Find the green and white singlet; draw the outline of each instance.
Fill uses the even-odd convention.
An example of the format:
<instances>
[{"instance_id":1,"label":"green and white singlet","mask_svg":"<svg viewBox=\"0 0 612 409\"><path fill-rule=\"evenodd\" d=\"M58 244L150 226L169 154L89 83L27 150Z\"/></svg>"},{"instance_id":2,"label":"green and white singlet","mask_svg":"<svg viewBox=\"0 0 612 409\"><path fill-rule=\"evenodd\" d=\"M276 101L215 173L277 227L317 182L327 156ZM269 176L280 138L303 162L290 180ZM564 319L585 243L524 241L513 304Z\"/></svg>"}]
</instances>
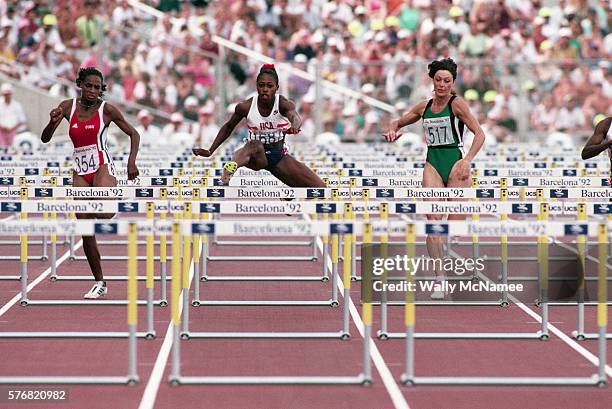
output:
<instances>
[{"instance_id":1,"label":"green and white singlet","mask_svg":"<svg viewBox=\"0 0 612 409\"><path fill-rule=\"evenodd\" d=\"M463 158L463 135L465 124L454 115L452 111L452 103L455 98L454 94L440 113L433 113L431 109L433 103L433 99L429 100L422 116L426 142L428 147L426 161L432 165L441 177L445 186L447 185L450 173L455 163L459 160Z\"/></svg>"}]
</instances>

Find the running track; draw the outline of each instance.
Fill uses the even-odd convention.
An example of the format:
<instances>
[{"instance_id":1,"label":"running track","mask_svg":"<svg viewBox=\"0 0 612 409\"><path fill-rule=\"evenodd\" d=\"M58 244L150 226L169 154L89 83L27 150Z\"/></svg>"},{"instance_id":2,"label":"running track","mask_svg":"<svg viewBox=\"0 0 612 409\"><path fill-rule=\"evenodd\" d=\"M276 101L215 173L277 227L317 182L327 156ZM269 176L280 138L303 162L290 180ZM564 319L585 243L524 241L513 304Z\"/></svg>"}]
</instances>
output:
<instances>
[{"instance_id":1,"label":"running track","mask_svg":"<svg viewBox=\"0 0 612 409\"><path fill-rule=\"evenodd\" d=\"M428 386L406 387L398 383L404 363L404 340L374 341L373 386L170 386L167 382L170 366L169 308L155 307L156 340L138 340L138 371L141 382L135 386L51 386L69 391L66 403L41 404L0 402L2 408L229 408L545 408L609 408L612 396L611 388L579 387L526 387ZM551 307L551 339L545 342L536 340L416 340L416 376L588 376L596 371L592 356L597 350L596 341L575 342L566 336L575 327L575 309L566 307ZM351 313L351 340L192 340L181 342L182 375L356 375L361 372L361 350L358 285L352 285L353 305ZM124 376L127 372L127 340L96 340L2 339L0 376L39 375L99 375ZM202 307L190 310L190 330L195 331L337 331L340 327L341 307ZM125 307L103 306L21 306L13 301L21 286L15 281L0 281L0 331L127 331ZM537 310L529 304L522 307L417 307L417 332L535 332L539 328ZM328 299L332 283L310 282L246 283L208 282L202 285L202 299ZM316 262L213 262L209 264L209 275L256 274L321 275L321 259ZM91 286L90 282L48 281L48 262L29 261L29 298L34 299L78 299ZM212 247L210 255L233 254L309 255L310 248L262 247ZM85 261L69 261L64 256L57 270L60 275L90 275ZM403 307L390 307L389 331L403 331ZM106 275L126 275L126 261L103 261ZM112 281L108 299L125 299L125 282ZM1 264L0 275L19 274L19 261L6 261ZM103 255L125 255L125 246L101 246ZM587 332L593 332L595 319L593 309L587 307ZM18 247L0 246L0 255L17 255ZM145 329L145 308L139 307L139 330ZM378 329L378 308L374 308L374 332ZM67 247L58 245L58 259L66 253ZM139 283L139 296L145 298L144 282ZM40 254L39 246L30 246L30 254ZM144 273L144 262L139 262L139 272ZM27 386L43 390L45 386ZM0 386L4 393L10 387ZM608 347L608 363L612 355Z\"/></svg>"}]
</instances>

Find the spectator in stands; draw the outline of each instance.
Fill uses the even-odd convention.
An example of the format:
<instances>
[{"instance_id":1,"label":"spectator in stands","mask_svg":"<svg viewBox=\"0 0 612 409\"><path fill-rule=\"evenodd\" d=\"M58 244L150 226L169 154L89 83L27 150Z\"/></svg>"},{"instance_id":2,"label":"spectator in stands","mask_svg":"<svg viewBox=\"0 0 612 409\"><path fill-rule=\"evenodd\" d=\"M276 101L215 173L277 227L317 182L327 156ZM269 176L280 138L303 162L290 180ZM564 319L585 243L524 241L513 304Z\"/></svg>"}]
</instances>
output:
<instances>
[{"instance_id":1,"label":"spectator in stands","mask_svg":"<svg viewBox=\"0 0 612 409\"><path fill-rule=\"evenodd\" d=\"M17 132L25 130L27 120L25 112L21 104L13 98L14 87L9 83L3 83L0 87L0 92L1 96L0 103L0 112L2 113L0 116L0 147L10 147Z\"/></svg>"},{"instance_id":2,"label":"spectator in stands","mask_svg":"<svg viewBox=\"0 0 612 409\"><path fill-rule=\"evenodd\" d=\"M593 92L588 95L585 100L582 109L584 116L586 121L590 121L594 118L596 114L601 113L605 113L609 111L612 104L612 98L608 97L604 94L604 87L600 85L601 86L595 86Z\"/></svg>"},{"instance_id":3,"label":"spectator in stands","mask_svg":"<svg viewBox=\"0 0 612 409\"><path fill-rule=\"evenodd\" d=\"M483 23L472 23L470 26L470 33L462 38L458 49L468 57L484 57L488 50L491 48L492 44L491 40L484 31L486 27Z\"/></svg>"},{"instance_id":4,"label":"spectator in stands","mask_svg":"<svg viewBox=\"0 0 612 409\"><path fill-rule=\"evenodd\" d=\"M174 112L170 117L170 123L168 124L162 129L163 139L169 142L173 142L175 134L182 133L189 133L189 128L188 124L184 122L184 116L179 112Z\"/></svg>"},{"instance_id":5,"label":"spectator in stands","mask_svg":"<svg viewBox=\"0 0 612 409\"><path fill-rule=\"evenodd\" d=\"M315 52L313 48L309 42L310 38L310 34L307 30L303 30L297 34L297 43L294 47L291 55L294 56L300 54L304 55L309 60L315 56Z\"/></svg>"},{"instance_id":6,"label":"spectator in stands","mask_svg":"<svg viewBox=\"0 0 612 409\"><path fill-rule=\"evenodd\" d=\"M140 124L135 128L141 137L141 142L143 146L147 145L152 146L158 144L163 140L162 133L160 128L152 124L153 117L149 111L143 109L138 112L137 117Z\"/></svg>"},{"instance_id":7,"label":"spectator in stands","mask_svg":"<svg viewBox=\"0 0 612 409\"><path fill-rule=\"evenodd\" d=\"M97 13L99 5L98 0L85 0L84 7L84 14L78 18L75 23L76 27L76 31L80 42L80 46L85 47L90 47L95 45L103 34L103 22L101 17Z\"/></svg>"},{"instance_id":8,"label":"spectator in stands","mask_svg":"<svg viewBox=\"0 0 612 409\"><path fill-rule=\"evenodd\" d=\"M211 100L198 110L198 116L197 123L193 124L192 128L192 132L195 141L195 145L199 147L204 146L209 146L213 141L220 129L218 125L214 121L214 105Z\"/></svg>"},{"instance_id":9,"label":"spectator in stands","mask_svg":"<svg viewBox=\"0 0 612 409\"><path fill-rule=\"evenodd\" d=\"M559 110L555 122L555 126L559 131L570 133L585 129L586 123L584 114L580 106L579 106L577 98L571 95L566 95L563 99L563 105Z\"/></svg>"},{"instance_id":10,"label":"spectator in stands","mask_svg":"<svg viewBox=\"0 0 612 409\"><path fill-rule=\"evenodd\" d=\"M189 96L184 103L183 115L185 119L192 121L197 121L199 116L198 107L199 103L197 98L194 96Z\"/></svg>"},{"instance_id":11,"label":"spectator in stands","mask_svg":"<svg viewBox=\"0 0 612 409\"><path fill-rule=\"evenodd\" d=\"M557 115L557 109L554 105L554 100L552 95L548 94L544 98L541 103L536 106L531 115L530 120L532 126L538 131L550 131L554 130L555 122Z\"/></svg>"},{"instance_id":12,"label":"spectator in stands","mask_svg":"<svg viewBox=\"0 0 612 409\"><path fill-rule=\"evenodd\" d=\"M568 27L564 27L559 30L559 37L558 42L554 45L553 49L552 56L555 60L561 60L570 59L574 60L578 58L579 52L578 48L570 43L570 39L572 36L572 31Z\"/></svg>"}]
</instances>

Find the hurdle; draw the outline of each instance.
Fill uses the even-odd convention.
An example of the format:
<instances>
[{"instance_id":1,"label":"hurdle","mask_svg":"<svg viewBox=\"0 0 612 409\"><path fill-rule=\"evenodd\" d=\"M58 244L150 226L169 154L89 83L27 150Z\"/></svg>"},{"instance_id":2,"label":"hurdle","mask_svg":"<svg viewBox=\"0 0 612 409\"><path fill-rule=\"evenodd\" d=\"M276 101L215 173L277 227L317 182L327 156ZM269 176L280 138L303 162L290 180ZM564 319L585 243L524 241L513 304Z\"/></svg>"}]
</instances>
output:
<instances>
[{"instance_id":1,"label":"hurdle","mask_svg":"<svg viewBox=\"0 0 612 409\"><path fill-rule=\"evenodd\" d=\"M199 338L264 338L277 339L328 338L321 333L189 333L187 338L184 331L187 326L185 322L189 318L185 314L185 309L187 305L183 298L183 318L180 312L180 305L181 286L178 279L172 282L172 329L173 337L171 371L168 381L171 385L218 384L241 384L262 385L267 384L300 385L328 384L345 385L369 385L372 381L370 351L372 316L371 305L365 305L363 310L364 332L362 360L363 360L363 371L355 376L186 376L181 374L180 338L184 339ZM180 235L182 230L183 238L195 232L211 236L228 221L217 221L213 223L205 223L193 224L186 229L186 225L180 226L176 222L173 226L173 236L172 251L177 257L173 258L172 269L173 276L177 277L182 273L178 255L180 251ZM350 303L350 265L350 243L353 224L343 224L333 223L329 227L332 236L339 233L346 244L344 248L346 259L343 266L345 304L343 319L343 333L348 334L348 307ZM188 289L189 278L183 278L182 285L182 293L184 298ZM188 245L183 241L183 252L187 251ZM313 226L324 226L319 222L312 222ZM183 275L187 271L183 265L182 271ZM338 333L331 333L334 337L338 337ZM332 255L337 259L337 253Z\"/></svg>"},{"instance_id":2,"label":"hurdle","mask_svg":"<svg viewBox=\"0 0 612 409\"><path fill-rule=\"evenodd\" d=\"M207 332L190 332L188 319L183 318L183 325L180 335L181 339L202 338L335 338L346 339L350 338L349 327L350 280L351 268L350 252L351 248L350 243L353 226L335 223L331 223L332 243L332 284L337 287L338 263L338 242L342 239L345 244L344 250L346 259L343 263L344 281L345 291L341 330L329 332ZM210 301L194 300L191 305L198 306L282 306L325 306L332 305L333 301L255 301ZM189 281L186 276L187 272L184 267L183 272L183 285L184 299L183 314L185 315L188 308ZM215 225L209 224L203 224L191 233L204 232L209 236L214 234ZM221 226L229 221L218 221L217 226ZM188 235L183 235L183 240L189 240ZM187 251L187 244L184 244L184 251Z\"/></svg>"},{"instance_id":3,"label":"hurdle","mask_svg":"<svg viewBox=\"0 0 612 409\"><path fill-rule=\"evenodd\" d=\"M337 256L332 266L332 285L331 298L327 300L202 300L200 296L200 287L198 282L194 290L194 298L191 303L193 307L210 306L329 306L334 307L338 306L338 299L336 283L336 273L338 270L338 258ZM277 235L290 235L301 236L312 233L319 234L329 234L329 230L326 230L319 226L324 226L325 222L318 223L312 222L293 222L278 220L272 222L258 219L257 221L241 221L219 220L215 221L220 226L233 226L240 225L250 228L254 225L256 229L260 225L267 226L274 222L276 226L280 226L286 230ZM204 237L215 234L214 224L210 225L203 223L201 226L202 231L195 230L191 233L196 233L200 234ZM203 239L203 250L201 254L201 262L204 267L203 271L207 271L205 255L208 250L206 245L209 239ZM338 252L338 232L331 233L332 239L332 252ZM313 226L318 230L312 231ZM209 233L209 228L214 229ZM230 231L227 234L235 234Z\"/></svg>"},{"instance_id":4,"label":"hurdle","mask_svg":"<svg viewBox=\"0 0 612 409\"><path fill-rule=\"evenodd\" d=\"M0 376L0 384L110 384L121 384L134 385L139 382L139 378L137 370L137 306L136 301L138 297L136 276L137 272L136 249L135 244L130 244L128 251L130 258L128 262L128 294L127 317L128 331L127 335L121 334L121 338L127 336L128 340L128 351L127 376L92 376L88 375L78 376ZM129 236L135 240L137 236L137 228L135 223L130 223L129 228ZM64 333L61 338L69 337L72 338L71 333ZM87 338L98 338L98 336L91 336L92 332L89 336L79 336ZM3 338L6 333L0 334ZM61 337L53 335L52 337ZM44 336L45 339L50 336Z\"/></svg>"},{"instance_id":5,"label":"hurdle","mask_svg":"<svg viewBox=\"0 0 612 409\"><path fill-rule=\"evenodd\" d=\"M125 222L104 223L89 221L74 221L69 224L64 223L60 224L56 221L39 221L35 220L27 221L27 216L22 216L21 226L16 222L2 224L7 230L22 231L35 231L37 225L50 230L52 239L56 236L58 231L73 232L89 235L94 233L105 234L117 234L125 226ZM29 300L27 292L28 268L27 250L28 233L20 234L21 242L20 254L21 260L21 292L20 303L21 307L34 306L73 306L77 305L82 306L101 305L112 306L129 305L131 300ZM150 317L148 331L138 333L138 337L152 339L156 336L153 327L153 303L151 296L146 300L136 300L136 305L147 305L147 313ZM56 333L42 333L38 335L34 334L29 337L39 337L43 335L47 337L57 337L68 338L71 334L78 338L90 336L82 333L64 333L60 335L53 335ZM93 333L90 337L105 338L125 337L125 333L107 333ZM129 253L131 246L138 246L132 237L127 239L131 242L128 246L128 263L134 262ZM23 335L9 333L1 333L0 337L14 337ZM147 285L148 294L153 293L148 280ZM137 264L137 250L134 250L134 258ZM153 247L147 249L149 256ZM152 273L153 269L148 269L147 274ZM137 222L132 222L135 227ZM128 282L130 277L128 273Z\"/></svg>"},{"instance_id":6,"label":"hurdle","mask_svg":"<svg viewBox=\"0 0 612 409\"><path fill-rule=\"evenodd\" d=\"M607 314L606 295L607 289L606 282L607 272L604 264L608 257L607 252L607 225L602 223L598 225L599 249L599 258L601 262L598 273L598 319L599 339L598 356L599 362L597 371L593 376L585 377L506 377L502 376L492 377L467 377L453 376L421 377L415 376L414 359L415 322L416 308L415 304L411 299L407 299L405 314L406 342L405 347L405 369L400 379L403 384L408 386L427 385L518 385L597 386L601 387L607 385L607 379L605 371L606 363L606 341L605 337L607 324ZM545 306L547 294L547 243L546 236L538 236L538 255L540 259L541 269L540 274L543 280L540 292ZM514 302L519 302L511 294L510 299Z\"/></svg>"},{"instance_id":7,"label":"hurdle","mask_svg":"<svg viewBox=\"0 0 612 409\"><path fill-rule=\"evenodd\" d=\"M548 334L541 331L535 332L483 332L474 333L468 332L421 332L413 334L415 338L432 339L537 339L544 340L548 339ZM380 329L377 333L378 338L382 340L397 339L402 339L406 337L405 332L388 332L388 316L387 305L406 306L406 301L387 302L387 291L383 290L380 295L381 299L380 303L381 309ZM437 306L501 306L503 299L499 301L416 301L412 298L411 303L416 305ZM406 253L409 258L415 258L416 238L415 221L407 219L403 225L405 232L405 243ZM381 241L381 257L387 258L385 239L384 237L389 229L388 225L382 224L383 230ZM433 227L437 223L424 223L427 234L446 234L437 232ZM410 274L410 282L422 280L425 278ZM384 271L381 277L384 289L388 275ZM397 231L399 227L396 222L396 226L392 226L392 230ZM367 249L373 242L369 241L363 249ZM364 236L364 240L372 240L371 236ZM507 250L504 251L502 246L502 254L507 254ZM507 263L507 259L504 258L502 265ZM472 281L469 277L466 281ZM381 228L376 225L376 229Z\"/></svg>"}]
</instances>

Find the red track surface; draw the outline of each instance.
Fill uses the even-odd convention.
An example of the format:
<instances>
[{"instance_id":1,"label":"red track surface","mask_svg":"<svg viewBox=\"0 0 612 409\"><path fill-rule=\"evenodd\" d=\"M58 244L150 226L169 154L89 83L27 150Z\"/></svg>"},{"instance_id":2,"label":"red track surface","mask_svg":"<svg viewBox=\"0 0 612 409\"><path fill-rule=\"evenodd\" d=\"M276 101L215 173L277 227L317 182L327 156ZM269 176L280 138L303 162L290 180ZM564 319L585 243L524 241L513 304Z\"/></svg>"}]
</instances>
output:
<instances>
[{"instance_id":1,"label":"red track surface","mask_svg":"<svg viewBox=\"0 0 612 409\"><path fill-rule=\"evenodd\" d=\"M351 340L212 340L194 339L181 342L182 376L239 375L358 375L361 371L362 337L351 321ZM550 341L528 340L416 340L416 376L590 376L597 368L553 333ZM171 386L167 383L170 367L168 360L155 397L156 408L393 408L393 403L380 375L373 365L373 386ZM475 386L405 387L397 383L404 368L404 340L375 341L405 401L413 408L609 408L612 396L611 388L579 387L479 387ZM96 375L125 376L127 372L127 340L94 340L2 339L0 376L37 375ZM340 330L342 307L202 307L190 309L190 330L195 331L334 331ZM67 403L10 404L0 400L1 408L137 408L141 401L168 328L170 308L155 307L156 340L138 340L138 371L141 382L135 386L98 386L52 385L68 391ZM127 331L125 307L105 306L21 306L17 303L0 317L0 331ZM416 332L536 332L540 325L515 305L508 307L417 307ZM202 283L202 300L279 299L328 300L332 282L214 282ZM210 276L241 274L321 275L321 262L219 262L209 263ZM92 282L50 281L46 278L29 292L29 299L80 299ZM311 249L304 247L213 247L210 255L231 254L310 255ZM575 309L571 307L552 307L550 314L552 324L568 335L575 327ZM86 261L65 261L58 268L58 275L90 275ZM18 281L0 281L0 307L5 305L20 289ZM403 331L403 307L391 306L389 317L389 331ZM102 265L107 276L126 274L126 261L104 261ZM107 299L125 299L125 282L112 281ZM30 261L29 266L30 283L48 268L48 262ZM0 275L19 274L18 260L0 263ZM102 246L102 255L122 255L127 252L124 246ZM595 331L595 307L587 307L587 332ZM18 255L18 246L0 246L0 255ZM597 341L584 341L579 345L593 353L597 352ZM139 307L139 331L145 328L145 307ZM352 287L353 300L359 309L359 284ZM379 327L379 309L374 307L374 333ZM144 282L139 282L140 299L145 297ZM38 246L31 246L29 254L39 254ZM58 247L58 258L65 253L67 247ZM139 271L144 275L144 262L139 262ZM33 390L46 387L29 385ZM608 347L608 362L612 355Z\"/></svg>"}]
</instances>

